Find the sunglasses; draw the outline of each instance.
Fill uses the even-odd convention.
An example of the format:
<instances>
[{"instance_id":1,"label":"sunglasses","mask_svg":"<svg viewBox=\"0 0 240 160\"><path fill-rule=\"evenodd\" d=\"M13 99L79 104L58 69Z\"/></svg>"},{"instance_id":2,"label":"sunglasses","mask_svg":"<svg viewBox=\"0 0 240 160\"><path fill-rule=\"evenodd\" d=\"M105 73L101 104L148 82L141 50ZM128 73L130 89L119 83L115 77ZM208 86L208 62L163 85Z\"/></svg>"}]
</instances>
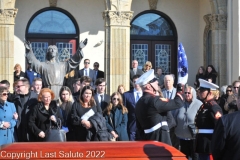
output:
<instances>
[{"instance_id":1,"label":"sunglasses","mask_svg":"<svg viewBox=\"0 0 240 160\"><path fill-rule=\"evenodd\" d=\"M148 82L148 83L152 83L158 80L158 78L154 77L153 79Z\"/></svg>"},{"instance_id":2,"label":"sunglasses","mask_svg":"<svg viewBox=\"0 0 240 160\"><path fill-rule=\"evenodd\" d=\"M99 67L99 65L94 65L94 67Z\"/></svg>"},{"instance_id":3,"label":"sunglasses","mask_svg":"<svg viewBox=\"0 0 240 160\"><path fill-rule=\"evenodd\" d=\"M119 101L119 98L113 98L113 100L115 100Z\"/></svg>"},{"instance_id":4,"label":"sunglasses","mask_svg":"<svg viewBox=\"0 0 240 160\"><path fill-rule=\"evenodd\" d=\"M90 64L90 62L84 62L84 64Z\"/></svg>"},{"instance_id":5,"label":"sunglasses","mask_svg":"<svg viewBox=\"0 0 240 160\"><path fill-rule=\"evenodd\" d=\"M228 90L225 92L232 92L232 90Z\"/></svg>"},{"instance_id":6,"label":"sunglasses","mask_svg":"<svg viewBox=\"0 0 240 160\"><path fill-rule=\"evenodd\" d=\"M189 92L185 92L185 94L192 94Z\"/></svg>"},{"instance_id":7,"label":"sunglasses","mask_svg":"<svg viewBox=\"0 0 240 160\"><path fill-rule=\"evenodd\" d=\"M3 96L8 96L8 93L2 93Z\"/></svg>"}]
</instances>

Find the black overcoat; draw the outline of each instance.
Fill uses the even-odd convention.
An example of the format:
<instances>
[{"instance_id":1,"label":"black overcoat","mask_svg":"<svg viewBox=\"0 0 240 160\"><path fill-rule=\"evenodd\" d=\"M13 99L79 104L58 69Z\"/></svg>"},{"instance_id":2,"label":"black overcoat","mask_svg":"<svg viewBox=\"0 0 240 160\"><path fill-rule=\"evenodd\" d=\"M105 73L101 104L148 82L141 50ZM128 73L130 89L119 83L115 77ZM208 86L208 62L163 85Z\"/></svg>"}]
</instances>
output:
<instances>
[{"instance_id":1,"label":"black overcoat","mask_svg":"<svg viewBox=\"0 0 240 160\"><path fill-rule=\"evenodd\" d=\"M39 137L38 135L41 131L46 132L46 130L50 128L50 118L53 114L56 118L59 125L59 118L62 122L63 120L62 115L60 110L60 106L59 108L54 100L50 104L48 112L45 108L43 103L41 102L38 103L31 111L31 112L28 125L29 125L29 128L35 136L37 142L38 141L44 141L44 139ZM54 127L57 127L57 123L51 121L51 125ZM61 126L60 127L61 129Z\"/></svg>"}]
</instances>

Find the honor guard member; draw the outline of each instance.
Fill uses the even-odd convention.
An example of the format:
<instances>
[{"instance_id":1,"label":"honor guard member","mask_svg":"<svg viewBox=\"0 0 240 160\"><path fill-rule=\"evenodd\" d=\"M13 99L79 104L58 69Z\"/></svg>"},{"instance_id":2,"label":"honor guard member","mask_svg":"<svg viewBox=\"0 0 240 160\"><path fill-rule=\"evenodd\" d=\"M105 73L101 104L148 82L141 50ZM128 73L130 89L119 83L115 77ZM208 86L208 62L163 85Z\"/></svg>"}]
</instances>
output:
<instances>
[{"instance_id":1,"label":"honor guard member","mask_svg":"<svg viewBox=\"0 0 240 160\"><path fill-rule=\"evenodd\" d=\"M184 105L181 91L179 91L177 93L174 99L170 100L169 99L161 98L160 97L155 95L158 90L158 82L154 75L154 70L152 69L140 76L136 82L136 83L142 87L143 95L138 101L136 105L135 112L136 116L137 136L136 140L151 140L163 142L167 144L172 145L170 138L169 131L169 129L167 121L167 112L181 107ZM179 90L183 89L179 88Z\"/></svg>"},{"instance_id":2,"label":"honor guard member","mask_svg":"<svg viewBox=\"0 0 240 160\"><path fill-rule=\"evenodd\" d=\"M199 89L198 90L198 95L200 99L203 103L202 105L199 109L196 115L195 120L195 124L197 128L196 148L196 152L199 153L199 160L208 160L210 159L211 149L211 141L214 128L218 119L223 115L221 107L217 104L214 98L213 92L218 88L219 88L217 85L202 79L199 79L200 85Z\"/></svg>"}]
</instances>

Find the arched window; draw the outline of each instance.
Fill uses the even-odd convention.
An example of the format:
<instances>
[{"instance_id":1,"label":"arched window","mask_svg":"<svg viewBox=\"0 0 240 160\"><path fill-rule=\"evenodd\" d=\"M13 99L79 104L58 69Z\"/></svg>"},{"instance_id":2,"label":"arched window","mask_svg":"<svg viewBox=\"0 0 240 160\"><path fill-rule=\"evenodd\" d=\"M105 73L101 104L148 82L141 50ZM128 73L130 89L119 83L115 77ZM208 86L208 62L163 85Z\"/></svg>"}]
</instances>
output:
<instances>
[{"instance_id":1,"label":"arched window","mask_svg":"<svg viewBox=\"0 0 240 160\"><path fill-rule=\"evenodd\" d=\"M60 61L64 61L72 56L72 54L75 54L77 45L79 41L79 29L77 24L75 20L67 11L60 9L50 7L41 10L34 14L28 23L26 30L26 39L30 41L32 45L33 51L37 59L41 61L45 61L45 56L47 49L49 45L56 45L58 48L58 57Z\"/></svg>"},{"instance_id":2,"label":"arched window","mask_svg":"<svg viewBox=\"0 0 240 160\"><path fill-rule=\"evenodd\" d=\"M163 68L163 74L177 73L177 33L175 25L169 17L163 13L158 11L144 11L136 16L131 23L130 35L131 33L131 60L137 59L139 63L139 68L143 68L146 61L151 61L154 69L158 67Z\"/></svg>"}]
</instances>

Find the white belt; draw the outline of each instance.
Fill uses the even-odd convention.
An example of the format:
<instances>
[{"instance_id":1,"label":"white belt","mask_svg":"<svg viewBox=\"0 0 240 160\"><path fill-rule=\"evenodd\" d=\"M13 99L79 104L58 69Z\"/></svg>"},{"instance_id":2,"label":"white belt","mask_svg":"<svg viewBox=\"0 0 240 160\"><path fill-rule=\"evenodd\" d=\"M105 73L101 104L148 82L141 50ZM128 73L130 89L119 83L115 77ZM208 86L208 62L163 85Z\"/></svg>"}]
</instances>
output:
<instances>
[{"instance_id":1,"label":"white belt","mask_svg":"<svg viewBox=\"0 0 240 160\"><path fill-rule=\"evenodd\" d=\"M208 134L212 134L214 130L212 129L198 129L198 133Z\"/></svg>"},{"instance_id":2,"label":"white belt","mask_svg":"<svg viewBox=\"0 0 240 160\"><path fill-rule=\"evenodd\" d=\"M161 122L152 127L152 128L144 130L144 132L147 133L145 134L150 133L158 129L163 126L168 126L168 125L166 121L162 121L164 122Z\"/></svg>"}]
</instances>

